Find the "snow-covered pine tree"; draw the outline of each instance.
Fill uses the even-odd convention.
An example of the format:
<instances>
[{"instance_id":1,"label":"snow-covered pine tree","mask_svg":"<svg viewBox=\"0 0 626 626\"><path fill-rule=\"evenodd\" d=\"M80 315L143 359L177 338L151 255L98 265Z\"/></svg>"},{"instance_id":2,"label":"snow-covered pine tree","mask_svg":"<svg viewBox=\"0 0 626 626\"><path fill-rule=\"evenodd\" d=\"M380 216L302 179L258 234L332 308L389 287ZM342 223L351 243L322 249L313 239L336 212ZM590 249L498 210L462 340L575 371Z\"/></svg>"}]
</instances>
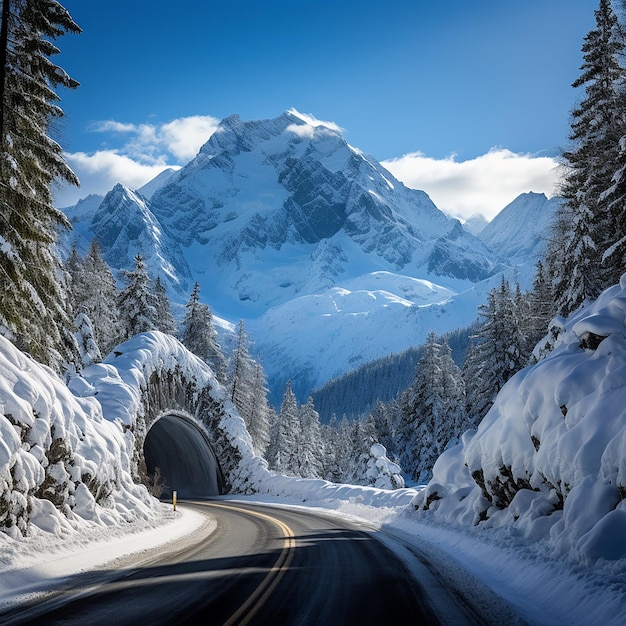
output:
<instances>
[{"instance_id":1,"label":"snow-covered pine tree","mask_svg":"<svg viewBox=\"0 0 626 626\"><path fill-rule=\"evenodd\" d=\"M300 429L298 445L298 474L303 477L310 478L320 478L322 474L323 457L325 452L321 432L321 427L319 415L315 408L313 400L310 396L306 403L300 407L299 413L300 421Z\"/></svg>"},{"instance_id":2,"label":"snow-covered pine tree","mask_svg":"<svg viewBox=\"0 0 626 626\"><path fill-rule=\"evenodd\" d=\"M251 393L252 402L249 423L247 423L247 428L252 439L254 450L260 456L264 456L270 439L270 427L275 418L273 409L268 402L268 389L266 376L262 366L258 363L254 363L253 368L254 372L254 376Z\"/></svg>"},{"instance_id":3,"label":"snow-covered pine tree","mask_svg":"<svg viewBox=\"0 0 626 626\"><path fill-rule=\"evenodd\" d=\"M217 333L214 327L210 308L200 301L200 285L196 282L186 306L185 316L181 324L180 335L181 342L194 354L210 365L219 382L226 383L226 367L225 360L218 342Z\"/></svg>"},{"instance_id":4,"label":"snow-covered pine tree","mask_svg":"<svg viewBox=\"0 0 626 626\"><path fill-rule=\"evenodd\" d=\"M386 405L378 399L370 413L376 432L378 441L386 448L386 454L392 455L395 454L393 418L394 413L392 403Z\"/></svg>"},{"instance_id":5,"label":"snow-covered pine tree","mask_svg":"<svg viewBox=\"0 0 626 626\"><path fill-rule=\"evenodd\" d=\"M291 386L291 381L287 381L280 409L270 435L270 442L267 450L266 457L270 468L281 474L297 476L299 464L298 459L298 444L300 437L300 422L299 411L296 398Z\"/></svg>"},{"instance_id":6,"label":"snow-covered pine tree","mask_svg":"<svg viewBox=\"0 0 626 626\"><path fill-rule=\"evenodd\" d=\"M567 315L587 300L594 299L607 284L600 270L603 255L617 242L615 218L621 221L621 210L610 210L605 191L611 188L619 157L620 138L626 134L626 120L623 94L624 82L624 71L619 58L625 47L610 0L600 0L599 7L595 12L596 26L585 38L582 48L584 61L581 75L571 86L585 88L585 97L574 110L570 134L571 148L563 152L565 164L565 179L561 191L569 216L569 227L566 238L558 243L560 253L551 255L557 260L555 294L558 314Z\"/></svg>"},{"instance_id":7,"label":"snow-covered pine tree","mask_svg":"<svg viewBox=\"0 0 626 626\"><path fill-rule=\"evenodd\" d=\"M479 306L479 313L482 319L473 338L474 342L469 351L463 369L463 378L466 387L467 413L471 424L477 425L482 419L493 403L497 394L511 376L527 364L524 355L524 337L518 325L518 319L515 313L515 302L508 283L503 277L500 288L493 288L488 295L487 304Z\"/></svg>"},{"instance_id":8,"label":"snow-covered pine tree","mask_svg":"<svg viewBox=\"0 0 626 626\"><path fill-rule=\"evenodd\" d=\"M64 160L61 146L48 135L55 120L63 116L55 89L60 86L75 89L79 84L49 58L60 52L53 42L64 34L82 32L67 11L57 1L3 0L0 33L0 269L0 332L36 358L59 371L77 355L65 284L60 278L61 263L55 251L58 230L69 227L66 217L52 205L51 183L56 179L78 185L78 180Z\"/></svg>"},{"instance_id":9,"label":"snow-covered pine tree","mask_svg":"<svg viewBox=\"0 0 626 626\"><path fill-rule=\"evenodd\" d=\"M554 299L551 287L551 282L547 273L543 261L537 260L536 269L533 285L527 296L529 313L526 327L527 341L532 351L536 345L547 333L549 323L554 316ZM533 356L529 356L529 361L532 357Z\"/></svg>"},{"instance_id":10,"label":"snow-covered pine tree","mask_svg":"<svg viewBox=\"0 0 626 626\"><path fill-rule=\"evenodd\" d=\"M95 363L99 363L102 359L101 353L97 343L91 321L85 313L81 312L75 317L76 334L76 338L81 359L82 366L86 367Z\"/></svg>"},{"instance_id":11,"label":"snow-covered pine tree","mask_svg":"<svg viewBox=\"0 0 626 626\"><path fill-rule=\"evenodd\" d=\"M439 452L443 452L446 448L457 443L464 431L471 427L467 417L465 406L466 400L465 384L463 380L461 371L452 358L452 351L446 340L442 339L440 343L439 355L440 379L440 384L442 404L442 418L435 426L435 438Z\"/></svg>"},{"instance_id":12,"label":"snow-covered pine tree","mask_svg":"<svg viewBox=\"0 0 626 626\"><path fill-rule=\"evenodd\" d=\"M334 482L340 482L344 472L346 461L349 455L350 445L347 436L347 432L338 421L336 414L333 413L328 424L323 425L321 431L323 442L323 455L321 471L322 478ZM343 424L347 424L346 419Z\"/></svg>"},{"instance_id":13,"label":"snow-covered pine tree","mask_svg":"<svg viewBox=\"0 0 626 626\"><path fill-rule=\"evenodd\" d=\"M156 300L156 329L164 333L172 335L176 334L176 326L174 318L171 312L170 301L164 284L158 275L154 284L154 293Z\"/></svg>"},{"instance_id":14,"label":"snow-covered pine tree","mask_svg":"<svg viewBox=\"0 0 626 626\"><path fill-rule=\"evenodd\" d=\"M156 330L156 320L157 316L156 299L151 286L151 282L146 270L142 255L139 253L134 257L135 265L134 270L122 272L126 285L118 295L118 304L122 335L122 339L128 339L140 333Z\"/></svg>"},{"instance_id":15,"label":"snow-covered pine tree","mask_svg":"<svg viewBox=\"0 0 626 626\"><path fill-rule=\"evenodd\" d=\"M405 487L405 483L400 466L389 460L385 447L379 443L375 443L370 446L369 455L369 459L367 463L366 477L368 484L376 488L392 490Z\"/></svg>"},{"instance_id":16,"label":"snow-covered pine tree","mask_svg":"<svg viewBox=\"0 0 626 626\"><path fill-rule=\"evenodd\" d=\"M230 398L237 408L249 431L254 417L253 413L254 407L254 397L255 363L249 352L249 340L242 320L238 322L237 343L231 362L231 369L229 375L228 385Z\"/></svg>"},{"instance_id":17,"label":"snow-covered pine tree","mask_svg":"<svg viewBox=\"0 0 626 626\"><path fill-rule=\"evenodd\" d=\"M421 481L426 480L438 455L439 448L436 441L437 422L443 418L443 402L441 386L441 370L439 356L440 347L436 340L436 334L431 331L428 336L424 352L419 362L414 382L403 395L401 413L401 419L398 430L399 456L400 465L409 473L414 480Z\"/></svg>"},{"instance_id":18,"label":"snow-covered pine tree","mask_svg":"<svg viewBox=\"0 0 626 626\"><path fill-rule=\"evenodd\" d=\"M375 431L372 422L359 419L350 422L349 434L350 448L348 459L341 481L349 484L362 485L366 485L370 484L368 475L369 465L371 459L370 448L376 441Z\"/></svg>"},{"instance_id":19,"label":"snow-covered pine tree","mask_svg":"<svg viewBox=\"0 0 626 626\"><path fill-rule=\"evenodd\" d=\"M119 328L117 301L118 293L111 269L103 258L97 239L92 239L89 249L83 260L78 272L67 267L71 262L71 254L65 264L72 276L72 295L75 312L86 314L91 321L94 334L94 338L102 353L108 354L121 339Z\"/></svg>"},{"instance_id":20,"label":"snow-covered pine tree","mask_svg":"<svg viewBox=\"0 0 626 626\"><path fill-rule=\"evenodd\" d=\"M601 265L602 285L618 284L622 273L626 270L626 220L623 213L626 209L626 134L620 139L620 150L616 164L617 170L614 176L612 185L607 191L602 198L607 203L607 219L609 223L608 227L614 234L613 240L605 242L601 249Z\"/></svg>"}]
</instances>

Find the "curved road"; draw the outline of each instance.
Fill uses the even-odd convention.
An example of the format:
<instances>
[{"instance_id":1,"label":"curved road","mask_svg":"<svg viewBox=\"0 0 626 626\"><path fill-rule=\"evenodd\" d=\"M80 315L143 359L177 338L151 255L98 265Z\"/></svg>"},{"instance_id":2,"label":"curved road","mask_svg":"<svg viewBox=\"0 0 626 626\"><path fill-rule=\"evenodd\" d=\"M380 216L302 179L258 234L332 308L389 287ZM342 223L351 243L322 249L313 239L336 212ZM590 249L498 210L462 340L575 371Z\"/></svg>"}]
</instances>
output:
<instances>
[{"instance_id":1,"label":"curved road","mask_svg":"<svg viewBox=\"0 0 626 626\"><path fill-rule=\"evenodd\" d=\"M184 505L217 518L217 528L207 536L194 537L194 543L135 567L106 572L94 572L72 578L70 587L55 591L44 601L0 614L1 624L138 624L173 624L198 623L232 626L250 624L297 625L439 624L482 624L489 623L458 590L449 589L415 554L409 554L417 563L410 569L422 571L418 581L409 573L403 560L376 538L378 534L314 512L224 500L212 501L186 501ZM500 607L494 622L511 623L512 614L504 616Z\"/></svg>"}]
</instances>

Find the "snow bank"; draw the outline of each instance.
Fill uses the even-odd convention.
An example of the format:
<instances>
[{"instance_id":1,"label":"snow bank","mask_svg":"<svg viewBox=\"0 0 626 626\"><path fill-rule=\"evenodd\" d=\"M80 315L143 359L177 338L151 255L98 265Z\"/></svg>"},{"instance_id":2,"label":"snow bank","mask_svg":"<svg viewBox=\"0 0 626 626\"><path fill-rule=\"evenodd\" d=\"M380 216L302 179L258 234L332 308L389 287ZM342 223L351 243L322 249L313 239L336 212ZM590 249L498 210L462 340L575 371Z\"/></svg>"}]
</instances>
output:
<instances>
[{"instance_id":1,"label":"snow bank","mask_svg":"<svg viewBox=\"0 0 626 626\"><path fill-rule=\"evenodd\" d=\"M32 527L55 534L62 534L72 530L81 522L93 524L110 525L154 516L157 503L142 486L134 484L131 478L129 452L132 448L132 435L124 430L120 425L103 419L101 405L93 397L77 398L51 370L34 361L0 335L0 528L5 535L15 539L31 532Z\"/></svg>"},{"instance_id":2,"label":"snow bank","mask_svg":"<svg viewBox=\"0 0 626 626\"><path fill-rule=\"evenodd\" d=\"M465 434L461 444L446 451L436 462L431 483L416 496L414 503L423 518L492 528L508 526L513 532L533 541L542 540L558 554L569 553L588 565L599 560L616 561L626 557L626 280L625 274L620 283L604 292L595 302L580 309L567 320L554 320L551 333L537 348L551 341L555 348L547 357L513 377L500 392L495 403L476 430Z\"/></svg>"},{"instance_id":3,"label":"snow bank","mask_svg":"<svg viewBox=\"0 0 626 626\"><path fill-rule=\"evenodd\" d=\"M0 531L15 539L30 533L34 528L54 534L62 534L87 522L108 525L153 517L160 505L142 485L136 484L138 456L137 443L151 425L145 423L146 415L152 411L152 419L158 419L163 410L191 408L190 416L198 420L199 427L206 427L198 413L205 412L209 417L220 463L234 492L247 493L253 491L257 475L264 477L268 473L264 460L254 457L251 440L244 423L209 367L174 338L162 333L154 332L139 335L117 347L104 362L84 368L82 375L71 378L66 386L54 373L22 353L0 336ZM174 398L168 398L167 385L175 386ZM164 379L166 391L154 377Z\"/></svg>"}]
</instances>

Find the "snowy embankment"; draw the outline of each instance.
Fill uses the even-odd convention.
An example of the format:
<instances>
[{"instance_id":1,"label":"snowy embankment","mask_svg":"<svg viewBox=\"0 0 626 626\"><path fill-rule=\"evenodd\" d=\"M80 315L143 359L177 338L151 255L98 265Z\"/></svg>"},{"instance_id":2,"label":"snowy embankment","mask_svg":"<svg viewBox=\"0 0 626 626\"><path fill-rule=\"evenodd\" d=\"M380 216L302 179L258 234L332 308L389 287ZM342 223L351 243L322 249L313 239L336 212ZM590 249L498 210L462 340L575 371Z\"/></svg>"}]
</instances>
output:
<instances>
[{"instance_id":1,"label":"snowy embankment","mask_svg":"<svg viewBox=\"0 0 626 626\"><path fill-rule=\"evenodd\" d=\"M130 453L132 449L132 435L118 423L104 420L100 403L93 397L77 398L55 374L20 352L4 338L0 336L0 510L1 542L8 538L17 539L30 532L32 527L55 534L67 533L81 521L107 526L153 517L156 513L155 503L144 487L133 482L130 471Z\"/></svg>"},{"instance_id":2,"label":"snowy embankment","mask_svg":"<svg viewBox=\"0 0 626 626\"><path fill-rule=\"evenodd\" d=\"M545 551L555 555L569 555L583 564L592 565L599 561L614 561L616 569L626 572L626 278L624 274L620 283L602 293L598 300L580 309L566 320L558 318L552 322L550 335L535 348L538 355L549 342L555 347L547 357L513 377L500 392L494 405L476 430L465 434L461 444L446 451L435 464L432 482L414 499L421 519L490 529L506 528L511 535L518 535L530 542L540 541Z\"/></svg>"}]
</instances>

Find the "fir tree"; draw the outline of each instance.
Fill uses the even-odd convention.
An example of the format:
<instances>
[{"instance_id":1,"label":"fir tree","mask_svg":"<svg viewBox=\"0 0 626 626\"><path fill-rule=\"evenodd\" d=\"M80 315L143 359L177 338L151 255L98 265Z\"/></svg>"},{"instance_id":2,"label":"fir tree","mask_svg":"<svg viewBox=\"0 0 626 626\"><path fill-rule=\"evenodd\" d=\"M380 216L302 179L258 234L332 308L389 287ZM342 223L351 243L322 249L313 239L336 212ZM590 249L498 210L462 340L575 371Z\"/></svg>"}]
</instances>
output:
<instances>
[{"instance_id":1,"label":"fir tree","mask_svg":"<svg viewBox=\"0 0 626 626\"><path fill-rule=\"evenodd\" d=\"M80 29L61 5L53 0L3 0L0 32L0 332L21 348L59 371L76 353L65 283L60 276L61 264L54 247L58 230L70 227L65 216L52 206L51 183L56 179L78 185L77 178L64 161L61 147L47 134L53 122L63 116L55 89L60 86L74 88L79 85L49 58L60 52L53 42L67 32L79 33Z\"/></svg>"},{"instance_id":2,"label":"fir tree","mask_svg":"<svg viewBox=\"0 0 626 626\"><path fill-rule=\"evenodd\" d=\"M210 366L219 382L224 383L226 379L226 367L225 360L218 342L217 333L213 325L212 316L209 306L200 301L200 285L196 282L186 306L185 316L182 322L180 336L181 342L192 352Z\"/></svg>"},{"instance_id":3,"label":"fir tree","mask_svg":"<svg viewBox=\"0 0 626 626\"><path fill-rule=\"evenodd\" d=\"M528 315L527 330L528 342L532 351L538 343L548 332L549 323L554 316L553 307L554 300L550 281L543 264L541 260L538 260L532 288L528 295ZM551 346L543 346L542 350L551 350ZM529 358L529 362L535 359L531 351Z\"/></svg>"},{"instance_id":4,"label":"fir tree","mask_svg":"<svg viewBox=\"0 0 626 626\"><path fill-rule=\"evenodd\" d=\"M170 303L165 286L158 275L154 285L154 293L156 301L156 329L167 334L174 335L176 331L176 325L170 307Z\"/></svg>"},{"instance_id":5,"label":"fir tree","mask_svg":"<svg viewBox=\"0 0 626 626\"><path fill-rule=\"evenodd\" d=\"M313 400L310 396L306 403L301 407L299 412L300 422L300 428L298 446L298 475L309 478L320 478L322 474L323 458L324 452L319 415L315 409Z\"/></svg>"},{"instance_id":6,"label":"fir tree","mask_svg":"<svg viewBox=\"0 0 626 626\"><path fill-rule=\"evenodd\" d=\"M278 414L270 435L270 441L267 453L267 460L270 467L277 472L287 475L297 476L299 467L298 456L298 444L300 437L300 422L298 405L289 380L285 389L280 410Z\"/></svg>"},{"instance_id":7,"label":"fir tree","mask_svg":"<svg viewBox=\"0 0 626 626\"><path fill-rule=\"evenodd\" d=\"M140 333L156 330L157 313L155 296L151 288L151 282L146 270L143 258L139 252L135 257L135 266L133 270L124 272L126 285L118 295L118 304L122 329L123 339L128 339Z\"/></svg>"},{"instance_id":8,"label":"fir tree","mask_svg":"<svg viewBox=\"0 0 626 626\"><path fill-rule=\"evenodd\" d=\"M616 213L608 208L606 192L611 186L619 156L619 142L626 129L625 109L622 95L624 72L619 62L624 46L610 0L600 0L599 8L595 11L596 28L589 32L582 47L584 61L581 75L573 84L574 88L585 87L585 97L574 111L570 137L572 148L563 153L566 166L566 176L562 191L569 217L569 227L566 238L559 243L560 255L555 257L560 260L557 270L558 281L555 292L558 313L566 315L588 300L595 298L606 285L600 270L600 261L616 240L616 217L620 220L621 209Z\"/></svg>"},{"instance_id":9,"label":"fir tree","mask_svg":"<svg viewBox=\"0 0 626 626\"><path fill-rule=\"evenodd\" d=\"M255 401L254 396L253 387L255 375L255 364L250 355L248 346L249 342L242 319L238 323L237 344L232 359L232 366L229 379L230 400L235 404L249 431L254 417L253 413Z\"/></svg>"},{"instance_id":10,"label":"fir tree","mask_svg":"<svg viewBox=\"0 0 626 626\"><path fill-rule=\"evenodd\" d=\"M423 355L419 362L414 384L405 392L402 403L402 417L398 431L400 453L399 457L400 463L411 475L414 480L423 480L432 467L437 456L436 435L436 421L442 418L442 401L440 385L441 375L439 360L439 346L436 341L435 333L430 332Z\"/></svg>"},{"instance_id":11,"label":"fir tree","mask_svg":"<svg viewBox=\"0 0 626 626\"><path fill-rule=\"evenodd\" d=\"M93 239L85 258L81 260L75 246L65 263L65 269L71 278L70 285L72 308L75 315L82 313L88 316L91 321L94 335L94 339L102 352L108 353L120 339L118 326L117 289L111 270L102 257L98 241Z\"/></svg>"},{"instance_id":12,"label":"fir tree","mask_svg":"<svg viewBox=\"0 0 626 626\"><path fill-rule=\"evenodd\" d=\"M97 343L91 321L87 315L81 312L77 315L75 320L76 332L76 337L82 364L85 367L101 361L102 359L101 353Z\"/></svg>"},{"instance_id":13,"label":"fir tree","mask_svg":"<svg viewBox=\"0 0 626 626\"><path fill-rule=\"evenodd\" d=\"M253 364L254 375L251 393L252 402L251 406L251 410L247 426L250 435L252 439L254 449L257 455L264 456L270 439L270 426L273 422L274 412L267 399L268 395L267 381L265 373L262 366L258 363Z\"/></svg>"},{"instance_id":14,"label":"fir tree","mask_svg":"<svg viewBox=\"0 0 626 626\"><path fill-rule=\"evenodd\" d=\"M526 341L516 313L515 298L511 295L509 283L503 277L500 288L490 290L486 304L479 307L479 313L482 319L473 338L474 342L469 351L463 370L463 377L466 387L467 411L471 424L478 424L491 406L497 394L507 381L518 371L527 364L528 359L525 355L525 347Z\"/></svg>"}]
</instances>

